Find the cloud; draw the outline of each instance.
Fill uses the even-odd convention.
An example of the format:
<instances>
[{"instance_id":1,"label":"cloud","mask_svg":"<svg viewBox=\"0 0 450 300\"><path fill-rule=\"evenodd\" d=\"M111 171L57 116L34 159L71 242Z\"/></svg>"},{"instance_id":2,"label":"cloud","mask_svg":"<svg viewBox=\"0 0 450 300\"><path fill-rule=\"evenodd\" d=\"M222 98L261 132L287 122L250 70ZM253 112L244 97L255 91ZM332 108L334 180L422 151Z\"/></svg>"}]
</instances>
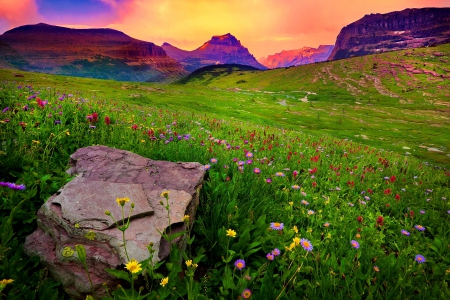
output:
<instances>
[{"instance_id":1,"label":"cloud","mask_svg":"<svg viewBox=\"0 0 450 300\"><path fill-rule=\"evenodd\" d=\"M26 24L31 24L39 22L40 16L38 12L38 8L34 0L0 0L0 32L3 32L14 27Z\"/></svg>"}]
</instances>

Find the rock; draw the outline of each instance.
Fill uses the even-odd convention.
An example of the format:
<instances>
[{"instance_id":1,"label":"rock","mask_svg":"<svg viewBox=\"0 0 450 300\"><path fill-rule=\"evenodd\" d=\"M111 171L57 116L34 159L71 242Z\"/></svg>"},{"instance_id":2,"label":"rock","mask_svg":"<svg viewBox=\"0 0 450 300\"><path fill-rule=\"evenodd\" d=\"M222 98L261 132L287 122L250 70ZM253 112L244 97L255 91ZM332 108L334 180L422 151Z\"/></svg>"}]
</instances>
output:
<instances>
[{"instance_id":1,"label":"rock","mask_svg":"<svg viewBox=\"0 0 450 300\"><path fill-rule=\"evenodd\" d=\"M443 154L445 152L441 150L438 150L440 149L429 147L431 148L427 148L428 151L431 152Z\"/></svg>"},{"instance_id":2,"label":"rock","mask_svg":"<svg viewBox=\"0 0 450 300\"><path fill-rule=\"evenodd\" d=\"M164 191L169 191L171 233L185 230L184 215L189 215L191 224L194 220L199 200L198 191L201 187L204 174L204 167L197 162L179 163L152 160L127 151L100 146L93 146L79 149L71 156L69 174L77 176L52 196L38 211L38 229L26 238L24 249L30 255L38 255L53 277L61 282L66 292L75 299L84 299L87 294L91 294L89 280L75 252L73 256L62 255L66 246L74 249L77 244L84 245L87 255L87 264L92 280L96 298L103 296L105 291L102 285L104 281L111 290L119 283L116 278L110 276L104 269L123 269L128 260L123 246L122 233L111 218L104 213L108 209L117 221L122 224L122 208L116 203L116 198L129 197L130 201L124 205L125 220L130 215L130 225L125 234L128 257L140 261L149 258L148 245L152 243L156 254L153 258L153 262L167 258L171 248L158 231L162 232L169 227L168 213L160 202L167 200L160 195ZM180 238L177 242L180 247L185 247L185 241ZM131 201L136 205L130 214Z\"/></svg>"}]
</instances>

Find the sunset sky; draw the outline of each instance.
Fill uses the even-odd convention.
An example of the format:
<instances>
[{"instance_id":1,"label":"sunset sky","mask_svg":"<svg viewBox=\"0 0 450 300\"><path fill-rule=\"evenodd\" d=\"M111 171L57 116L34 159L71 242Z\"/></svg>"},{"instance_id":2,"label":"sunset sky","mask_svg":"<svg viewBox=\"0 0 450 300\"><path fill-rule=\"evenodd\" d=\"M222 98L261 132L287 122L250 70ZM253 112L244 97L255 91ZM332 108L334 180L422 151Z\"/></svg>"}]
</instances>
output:
<instances>
[{"instance_id":1,"label":"sunset sky","mask_svg":"<svg viewBox=\"0 0 450 300\"><path fill-rule=\"evenodd\" d=\"M357 20L370 13L383 13L410 8L433 7L450 7L450 0L318 0L314 1L298 0L0 0L0 33L20 25L35 24L40 22L74 28L106 27L120 30L133 37L160 45L164 42L168 42L177 47L187 50L192 50L200 46L214 35L230 33L237 37L246 48L257 58L285 50L298 49L304 46L316 47L322 44L334 44L337 36L342 27Z\"/></svg>"}]
</instances>

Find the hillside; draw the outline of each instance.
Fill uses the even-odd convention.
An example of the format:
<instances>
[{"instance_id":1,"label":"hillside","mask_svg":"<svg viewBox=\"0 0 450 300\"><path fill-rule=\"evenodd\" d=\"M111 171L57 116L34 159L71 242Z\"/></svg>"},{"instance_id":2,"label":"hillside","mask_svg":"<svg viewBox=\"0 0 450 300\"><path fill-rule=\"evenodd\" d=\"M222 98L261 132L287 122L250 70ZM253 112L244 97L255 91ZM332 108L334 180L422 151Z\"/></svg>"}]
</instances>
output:
<instances>
[{"instance_id":1,"label":"hillside","mask_svg":"<svg viewBox=\"0 0 450 300\"><path fill-rule=\"evenodd\" d=\"M39 23L35 25L26 25L9 30L0 36L0 49L8 49L8 56L4 60L22 70L47 73L96 78L135 81L168 81L178 79L187 74L178 62L168 57L162 48L152 43L134 39L119 31L110 29L73 29ZM1 56L5 56L4 51Z\"/></svg>"},{"instance_id":2,"label":"hillside","mask_svg":"<svg viewBox=\"0 0 450 300\"><path fill-rule=\"evenodd\" d=\"M450 8L423 8L419 9L411 9L383 14L370 14L344 27L339 34L336 41L335 47L327 60L332 60L364 55L410 48L415 48L436 45L450 42Z\"/></svg>"}]
</instances>

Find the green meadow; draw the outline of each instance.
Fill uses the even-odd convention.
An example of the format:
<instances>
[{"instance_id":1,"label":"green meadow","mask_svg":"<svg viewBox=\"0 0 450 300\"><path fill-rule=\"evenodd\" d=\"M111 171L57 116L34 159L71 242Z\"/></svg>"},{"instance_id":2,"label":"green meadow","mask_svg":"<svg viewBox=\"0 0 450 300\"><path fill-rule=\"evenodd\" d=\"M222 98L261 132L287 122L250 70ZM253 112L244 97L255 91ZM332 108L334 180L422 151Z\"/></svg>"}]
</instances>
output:
<instances>
[{"instance_id":1,"label":"green meadow","mask_svg":"<svg viewBox=\"0 0 450 300\"><path fill-rule=\"evenodd\" d=\"M21 249L26 237L36 229L36 212L47 199L72 178L66 172L69 156L79 148L98 144L131 151L151 159L175 161L197 161L205 165L206 175L194 224L183 233L190 238L186 250L173 246L169 260L155 265L147 261L128 264L112 274L124 280L116 290L105 292L105 299L339 299L450 299L450 222L450 49L448 45L402 51L268 71L246 71L219 66L211 71L198 72L179 82L168 84L112 81L33 73L4 69L0 70L0 210L1 217L0 272L0 299L68 299L60 283L52 279L36 257L27 257ZM91 257L78 247L74 253L82 264ZM170 232L163 232L162 239L174 240Z\"/></svg>"}]
</instances>

